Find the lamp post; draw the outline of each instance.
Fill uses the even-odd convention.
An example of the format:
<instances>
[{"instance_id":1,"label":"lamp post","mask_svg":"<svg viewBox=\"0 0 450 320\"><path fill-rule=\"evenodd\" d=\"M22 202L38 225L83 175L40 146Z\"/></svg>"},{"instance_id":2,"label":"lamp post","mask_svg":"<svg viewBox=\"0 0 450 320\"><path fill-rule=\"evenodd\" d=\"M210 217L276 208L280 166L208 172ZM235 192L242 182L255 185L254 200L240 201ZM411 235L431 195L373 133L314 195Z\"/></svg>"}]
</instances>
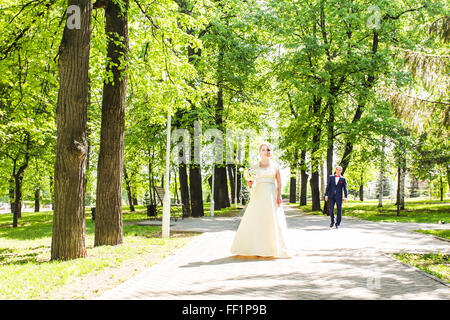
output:
<instances>
[{"instance_id":1,"label":"lamp post","mask_svg":"<svg viewBox=\"0 0 450 320\"><path fill-rule=\"evenodd\" d=\"M162 231L162 238L170 238L170 204L169 181L170 159L171 124L171 108L169 103L169 108L167 118L167 131L166 152L165 175L164 195L163 204ZM164 71L163 74L163 80L166 81L167 77Z\"/></svg>"},{"instance_id":2,"label":"lamp post","mask_svg":"<svg viewBox=\"0 0 450 320\"><path fill-rule=\"evenodd\" d=\"M212 175L211 192L210 209L210 216L213 217L214 215L214 179L215 165L213 162L212 167Z\"/></svg>"}]
</instances>

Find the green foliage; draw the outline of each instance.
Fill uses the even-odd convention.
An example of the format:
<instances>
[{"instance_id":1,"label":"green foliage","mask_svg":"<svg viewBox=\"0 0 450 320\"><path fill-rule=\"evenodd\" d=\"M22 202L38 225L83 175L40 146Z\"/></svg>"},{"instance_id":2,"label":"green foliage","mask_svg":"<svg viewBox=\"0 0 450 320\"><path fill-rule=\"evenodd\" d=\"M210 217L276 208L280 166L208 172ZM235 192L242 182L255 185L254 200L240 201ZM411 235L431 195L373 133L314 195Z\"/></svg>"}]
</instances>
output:
<instances>
[{"instance_id":1,"label":"green foliage","mask_svg":"<svg viewBox=\"0 0 450 320\"><path fill-rule=\"evenodd\" d=\"M308 152L304 168L310 174L311 165L324 162L329 144L328 129L332 126L336 165L342 161L345 147L351 142L353 148L346 174L350 189L355 190L377 177L383 135L386 139L386 176L395 177L395 169L403 158L408 159L407 168L420 178L432 181L433 191L448 190L448 142L440 121L443 110L437 108L430 116L428 135L420 135L398 119L398 111L384 89L405 90L409 88L432 93L432 98L442 102L446 99L435 80L444 79L446 69L439 68L441 77L429 79L429 68L423 67L429 56L448 56L448 43L438 36L437 21L449 13L445 1L376 1L369 4L363 1L314 0L308 4L284 0L256 1L168 1L135 0L129 2L129 55L127 61L128 84L126 102L125 166L128 172L133 195L141 201L149 190L149 179L159 186L164 170L167 113L172 113L172 125L187 128L193 134L193 121L200 120L203 129L254 131L255 135L245 160L247 164L258 158L253 145L277 132L280 140L275 147L277 159L287 165L299 167L301 150ZM61 16L66 7L65 1L45 0L28 1L6 0L0 6L0 74L0 178L0 201L9 202L9 180L13 171L15 157L17 166L25 162L24 137L30 135L30 163L25 172L23 190L25 200L32 201L37 187L41 187L43 203L50 203L55 141L55 109L58 89L57 76L58 46L63 30ZM96 8L93 12L89 75L88 128L89 149L86 204L95 205L96 175L100 136L102 87L108 76L105 71L107 38L114 35L104 35L104 10ZM202 174L206 191L210 170L206 155L202 162ZM418 53L415 67L410 65L404 51ZM223 110L218 110L218 91L223 91ZM374 16L368 5L377 5L381 16ZM177 168L174 163L170 169L176 176ZM170 189L175 193L173 174ZM330 108L334 109L334 119L330 119ZM355 116L358 110L363 114L355 121ZM420 60L425 73L421 76ZM217 123L219 115L224 122Z\"/></svg>"},{"instance_id":2,"label":"green foliage","mask_svg":"<svg viewBox=\"0 0 450 320\"><path fill-rule=\"evenodd\" d=\"M0 71L2 75L0 82L0 173L3 182L0 186L0 196L2 201L9 202L9 182L13 174L18 174L20 166L29 166L25 170L25 178L30 168L39 166L41 171L41 177L46 174L45 170L50 167L53 159L56 129L54 115L54 106L56 102L57 87L56 66L53 59L57 54L57 49L54 43L54 37L59 35L57 19L57 11L61 9L55 1L33 1L26 3L15 1L2 2L0 9L0 25L4 30L0 36ZM39 175L35 175L33 184L37 183Z\"/></svg>"},{"instance_id":3,"label":"green foliage","mask_svg":"<svg viewBox=\"0 0 450 320\"><path fill-rule=\"evenodd\" d=\"M450 260L449 256L443 253L437 252L439 253L427 253L423 254L407 253L403 253L393 254L394 257L403 262L411 265L420 269L445 281L450 284Z\"/></svg>"}]
</instances>

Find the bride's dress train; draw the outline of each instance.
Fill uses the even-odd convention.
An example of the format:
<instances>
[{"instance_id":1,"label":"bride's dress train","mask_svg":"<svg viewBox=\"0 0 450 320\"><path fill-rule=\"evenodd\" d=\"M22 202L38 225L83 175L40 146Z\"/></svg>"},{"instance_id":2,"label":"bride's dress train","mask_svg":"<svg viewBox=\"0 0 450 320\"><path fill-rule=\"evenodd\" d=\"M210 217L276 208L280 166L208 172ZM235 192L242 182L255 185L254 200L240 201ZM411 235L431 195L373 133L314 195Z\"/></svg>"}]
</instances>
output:
<instances>
[{"instance_id":1,"label":"bride's dress train","mask_svg":"<svg viewBox=\"0 0 450 320\"><path fill-rule=\"evenodd\" d=\"M275 177L277 166L273 165L267 168L262 168L258 165L254 167L256 174L256 179L251 190L250 200L237 231L231 249L231 253L236 255L249 256L275 257L280 258L288 258L292 256L291 250L288 245L286 219L282 205L277 206L277 190Z\"/></svg>"}]
</instances>

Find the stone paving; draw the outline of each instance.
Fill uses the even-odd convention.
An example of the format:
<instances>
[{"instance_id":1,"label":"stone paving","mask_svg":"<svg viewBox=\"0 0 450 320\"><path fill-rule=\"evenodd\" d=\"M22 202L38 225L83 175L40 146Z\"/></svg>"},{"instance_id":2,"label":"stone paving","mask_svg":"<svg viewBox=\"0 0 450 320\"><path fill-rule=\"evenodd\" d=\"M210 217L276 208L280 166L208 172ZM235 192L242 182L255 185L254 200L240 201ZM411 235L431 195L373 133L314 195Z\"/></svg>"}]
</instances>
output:
<instances>
[{"instance_id":1,"label":"stone paving","mask_svg":"<svg viewBox=\"0 0 450 320\"><path fill-rule=\"evenodd\" d=\"M175 222L171 230L204 232L191 242L163 260L113 289L102 294L98 299L218 299L392 299L450 299L450 286L396 260L389 255L394 252L435 252L450 253L450 242L439 240L432 236L412 232L413 229L442 229L450 226L433 224L368 222L344 217L339 229L329 229L329 217L323 216L302 215L299 210L284 206L287 219L289 240L295 255L289 259L257 260L232 258L229 251L241 217L209 217L179 220Z\"/></svg>"}]
</instances>

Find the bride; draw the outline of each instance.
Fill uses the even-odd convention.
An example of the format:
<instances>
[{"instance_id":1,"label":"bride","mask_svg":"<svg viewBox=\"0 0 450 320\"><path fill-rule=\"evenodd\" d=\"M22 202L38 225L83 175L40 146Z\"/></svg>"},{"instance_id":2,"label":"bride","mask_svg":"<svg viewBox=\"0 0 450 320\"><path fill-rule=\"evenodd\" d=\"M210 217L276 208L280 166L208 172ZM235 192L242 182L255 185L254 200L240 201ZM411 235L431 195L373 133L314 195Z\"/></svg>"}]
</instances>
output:
<instances>
[{"instance_id":1,"label":"bride","mask_svg":"<svg viewBox=\"0 0 450 320\"><path fill-rule=\"evenodd\" d=\"M289 258L292 256L287 244L287 226L281 199L281 182L279 166L271 161L273 147L269 142L264 142L259 145L259 151L261 159L258 165L252 166L256 174L256 181L248 181L248 185L252 188L251 193L250 200L237 231L231 249L231 253L240 256L253 256L279 258Z\"/></svg>"}]
</instances>

